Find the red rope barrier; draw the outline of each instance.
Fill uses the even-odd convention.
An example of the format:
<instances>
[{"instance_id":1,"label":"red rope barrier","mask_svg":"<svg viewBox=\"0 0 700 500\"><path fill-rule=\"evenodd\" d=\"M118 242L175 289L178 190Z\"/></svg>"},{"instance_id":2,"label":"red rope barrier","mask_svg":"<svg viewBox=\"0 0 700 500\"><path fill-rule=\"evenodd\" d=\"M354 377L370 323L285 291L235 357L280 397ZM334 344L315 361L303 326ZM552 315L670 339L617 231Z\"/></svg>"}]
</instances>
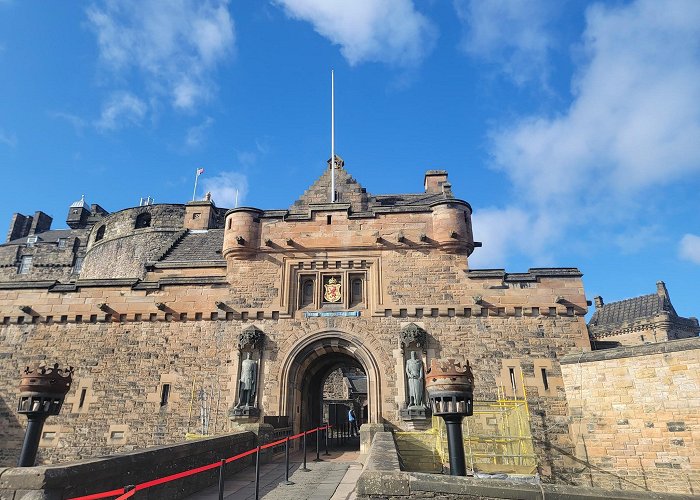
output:
<instances>
[{"instance_id":1,"label":"red rope barrier","mask_svg":"<svg viewBox=\"0 0 700 500\"><path fill-rule=\"evenodd\" d=\"M128 492L122 495L115 499L116 500L124 500L132 497L136 493L136 489L133 489Z\"/></svg>"},{"instance_id":2,"label":"red rope barrier","mask_svg":"<svg viewBox=\"0 0 700 500\"><path fill-rule=\"evenodd\" d=\"M209 464L145 482L136 485L135 488L127 492L122 488L112 490L88 495L79 497L73 497L67 500L95 500L122 495L114 500L124 500L130 498L138 491L186 477L220 467L222 462L218 461ZM316 432L320 430L329 429L330 425L323 427L319 427L261 446L260 449L267 449L284 443L287 439L292 440ZM244 457L255 454L258 448L255 448L225 459L225 463L229 463Z\"/></svg>"}]
</instances>

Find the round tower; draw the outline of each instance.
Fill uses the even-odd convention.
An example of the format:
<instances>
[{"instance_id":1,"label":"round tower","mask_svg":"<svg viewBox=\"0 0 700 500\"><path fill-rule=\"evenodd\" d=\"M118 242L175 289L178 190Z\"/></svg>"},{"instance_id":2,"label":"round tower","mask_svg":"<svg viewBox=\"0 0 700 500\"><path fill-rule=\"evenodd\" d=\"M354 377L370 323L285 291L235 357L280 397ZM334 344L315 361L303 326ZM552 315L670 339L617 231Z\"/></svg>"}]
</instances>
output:
<instances>
[{"instance_id":1,"label":"round tower","mask_svg":"<svg viewBox=\"0 0 700 500\"><path fill-rule=\"evenodd\" d=\"M448 252L455 253L466 250L470 254L474 247L471 220L472 211L470 205L462 200L448 199L432 204L433 233L432 237L440 246L444 250Z\"/></svg>"},{"instance_id":2,"label":"round tower","mask_svg":"<svg viewBox=\"0 0 700 500\"><path fill-rule=\"evenodd\" d=\"M260 244L260 217L263 213L261 210L248 207L240 207L227 211L226 216L223 250L224 259L230 257L234 259L246 259L256 252Z\"/></svg>"}]
</instances>

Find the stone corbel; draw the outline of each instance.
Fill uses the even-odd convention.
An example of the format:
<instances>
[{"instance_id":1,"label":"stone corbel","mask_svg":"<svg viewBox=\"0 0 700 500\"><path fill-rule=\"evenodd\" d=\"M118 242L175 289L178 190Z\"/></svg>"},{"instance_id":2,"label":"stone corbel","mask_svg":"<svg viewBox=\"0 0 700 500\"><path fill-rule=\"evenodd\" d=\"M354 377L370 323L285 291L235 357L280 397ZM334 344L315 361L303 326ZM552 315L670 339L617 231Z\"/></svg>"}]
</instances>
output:
<instances>
[{"instance_id":1,"label":"stone corbel","mask_svg":"<svg viewBox=\"0 0 700 500\"><path fill-rule=\"evenodd\" d=\"M402 352L407 348L413 345L425 352L427 344L427 332L422 328L414 323L410 323L400 331L399 338L400 347Z\"/></svg>"}]
</instances>

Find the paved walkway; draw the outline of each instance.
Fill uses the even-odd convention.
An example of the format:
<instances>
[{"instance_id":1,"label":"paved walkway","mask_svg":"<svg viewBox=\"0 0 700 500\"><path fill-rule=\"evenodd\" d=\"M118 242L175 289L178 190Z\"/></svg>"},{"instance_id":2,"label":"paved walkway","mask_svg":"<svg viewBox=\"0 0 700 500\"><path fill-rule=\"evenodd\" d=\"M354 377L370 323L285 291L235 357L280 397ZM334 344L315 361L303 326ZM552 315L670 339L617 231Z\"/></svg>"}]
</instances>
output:
<instances>
[{"instance_id":1,"label":"paved walkway","mask_svg":"<svg viewBox=\"0 0 700 500\"><path fill-rule=\"evenodd\" d=\"M284 465L284 456L276 457L272 462L260 466L260 475L259 498L267 500L353 500L355 496L355 486L362 469L358 461L359 438L353 438L344 449L330 450L330 456L321 456L323 462L314 462L315 454L307 455L307 466L309 472L302 471L303 463L301 454L295 454L290 457L290 480L294 485L282 485L285 476ZM248 467L225 482L224 498L228 500L246 500L255 498L255 467ZM187 498L187 500L218 500L218 485L214 485Z\"/></svg>"}]
</instances>

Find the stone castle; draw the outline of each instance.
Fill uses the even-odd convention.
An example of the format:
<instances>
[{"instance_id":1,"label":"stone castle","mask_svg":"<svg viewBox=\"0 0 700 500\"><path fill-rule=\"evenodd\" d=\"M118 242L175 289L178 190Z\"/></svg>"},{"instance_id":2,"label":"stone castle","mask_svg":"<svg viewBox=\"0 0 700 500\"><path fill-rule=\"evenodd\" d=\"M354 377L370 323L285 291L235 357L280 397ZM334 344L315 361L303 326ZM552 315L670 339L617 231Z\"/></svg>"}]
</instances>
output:
<instances>
[{"instance_id":1,"label":"stone castle","mask_svg":"<svg viewBox=\"0 0 700 500\"><path fill-rule=\"evenodd\" d=\"M209 198L188 203L138 206L111 213L82 199L70 205L66 222L70 229L52 230L49 215L13 216L6 243L0 246L0 414L0 465L14 465L25 425L15 412L19 374L26 365L58 362L76 367L76 377L61 414L50 419L44 429L39 457L46 463L92 457L179 441L199 426L191 408L196 391L209 397L208 433L227 433L233 426L285 421L297 432L327 418L324 383L341 368L366 376L355 388L364 422L394 430L422 430L430 427L429 415L407 411L409 391L404 366L414 352L427 368L436 357L469 360L475 375L475 400L526 399L538 474L549 481L610 487L697 492L700 488L700 365L697 320L677 317L664 287L654 307L599 305L589 328L585 321L588 306L579 269L573 268L534 268L520 273L469 268L469 256L482 245L473 239L470 204L454 196L446 171L428 170L421 193L372 195L351 177L338 157L293 205L285 209L220 208ZM336 202L330 202L332 172L335 178ZM253 372L253 386L242 383ZM671 324L672 334L661 332Z\"/></svg>"}]
</instances>

